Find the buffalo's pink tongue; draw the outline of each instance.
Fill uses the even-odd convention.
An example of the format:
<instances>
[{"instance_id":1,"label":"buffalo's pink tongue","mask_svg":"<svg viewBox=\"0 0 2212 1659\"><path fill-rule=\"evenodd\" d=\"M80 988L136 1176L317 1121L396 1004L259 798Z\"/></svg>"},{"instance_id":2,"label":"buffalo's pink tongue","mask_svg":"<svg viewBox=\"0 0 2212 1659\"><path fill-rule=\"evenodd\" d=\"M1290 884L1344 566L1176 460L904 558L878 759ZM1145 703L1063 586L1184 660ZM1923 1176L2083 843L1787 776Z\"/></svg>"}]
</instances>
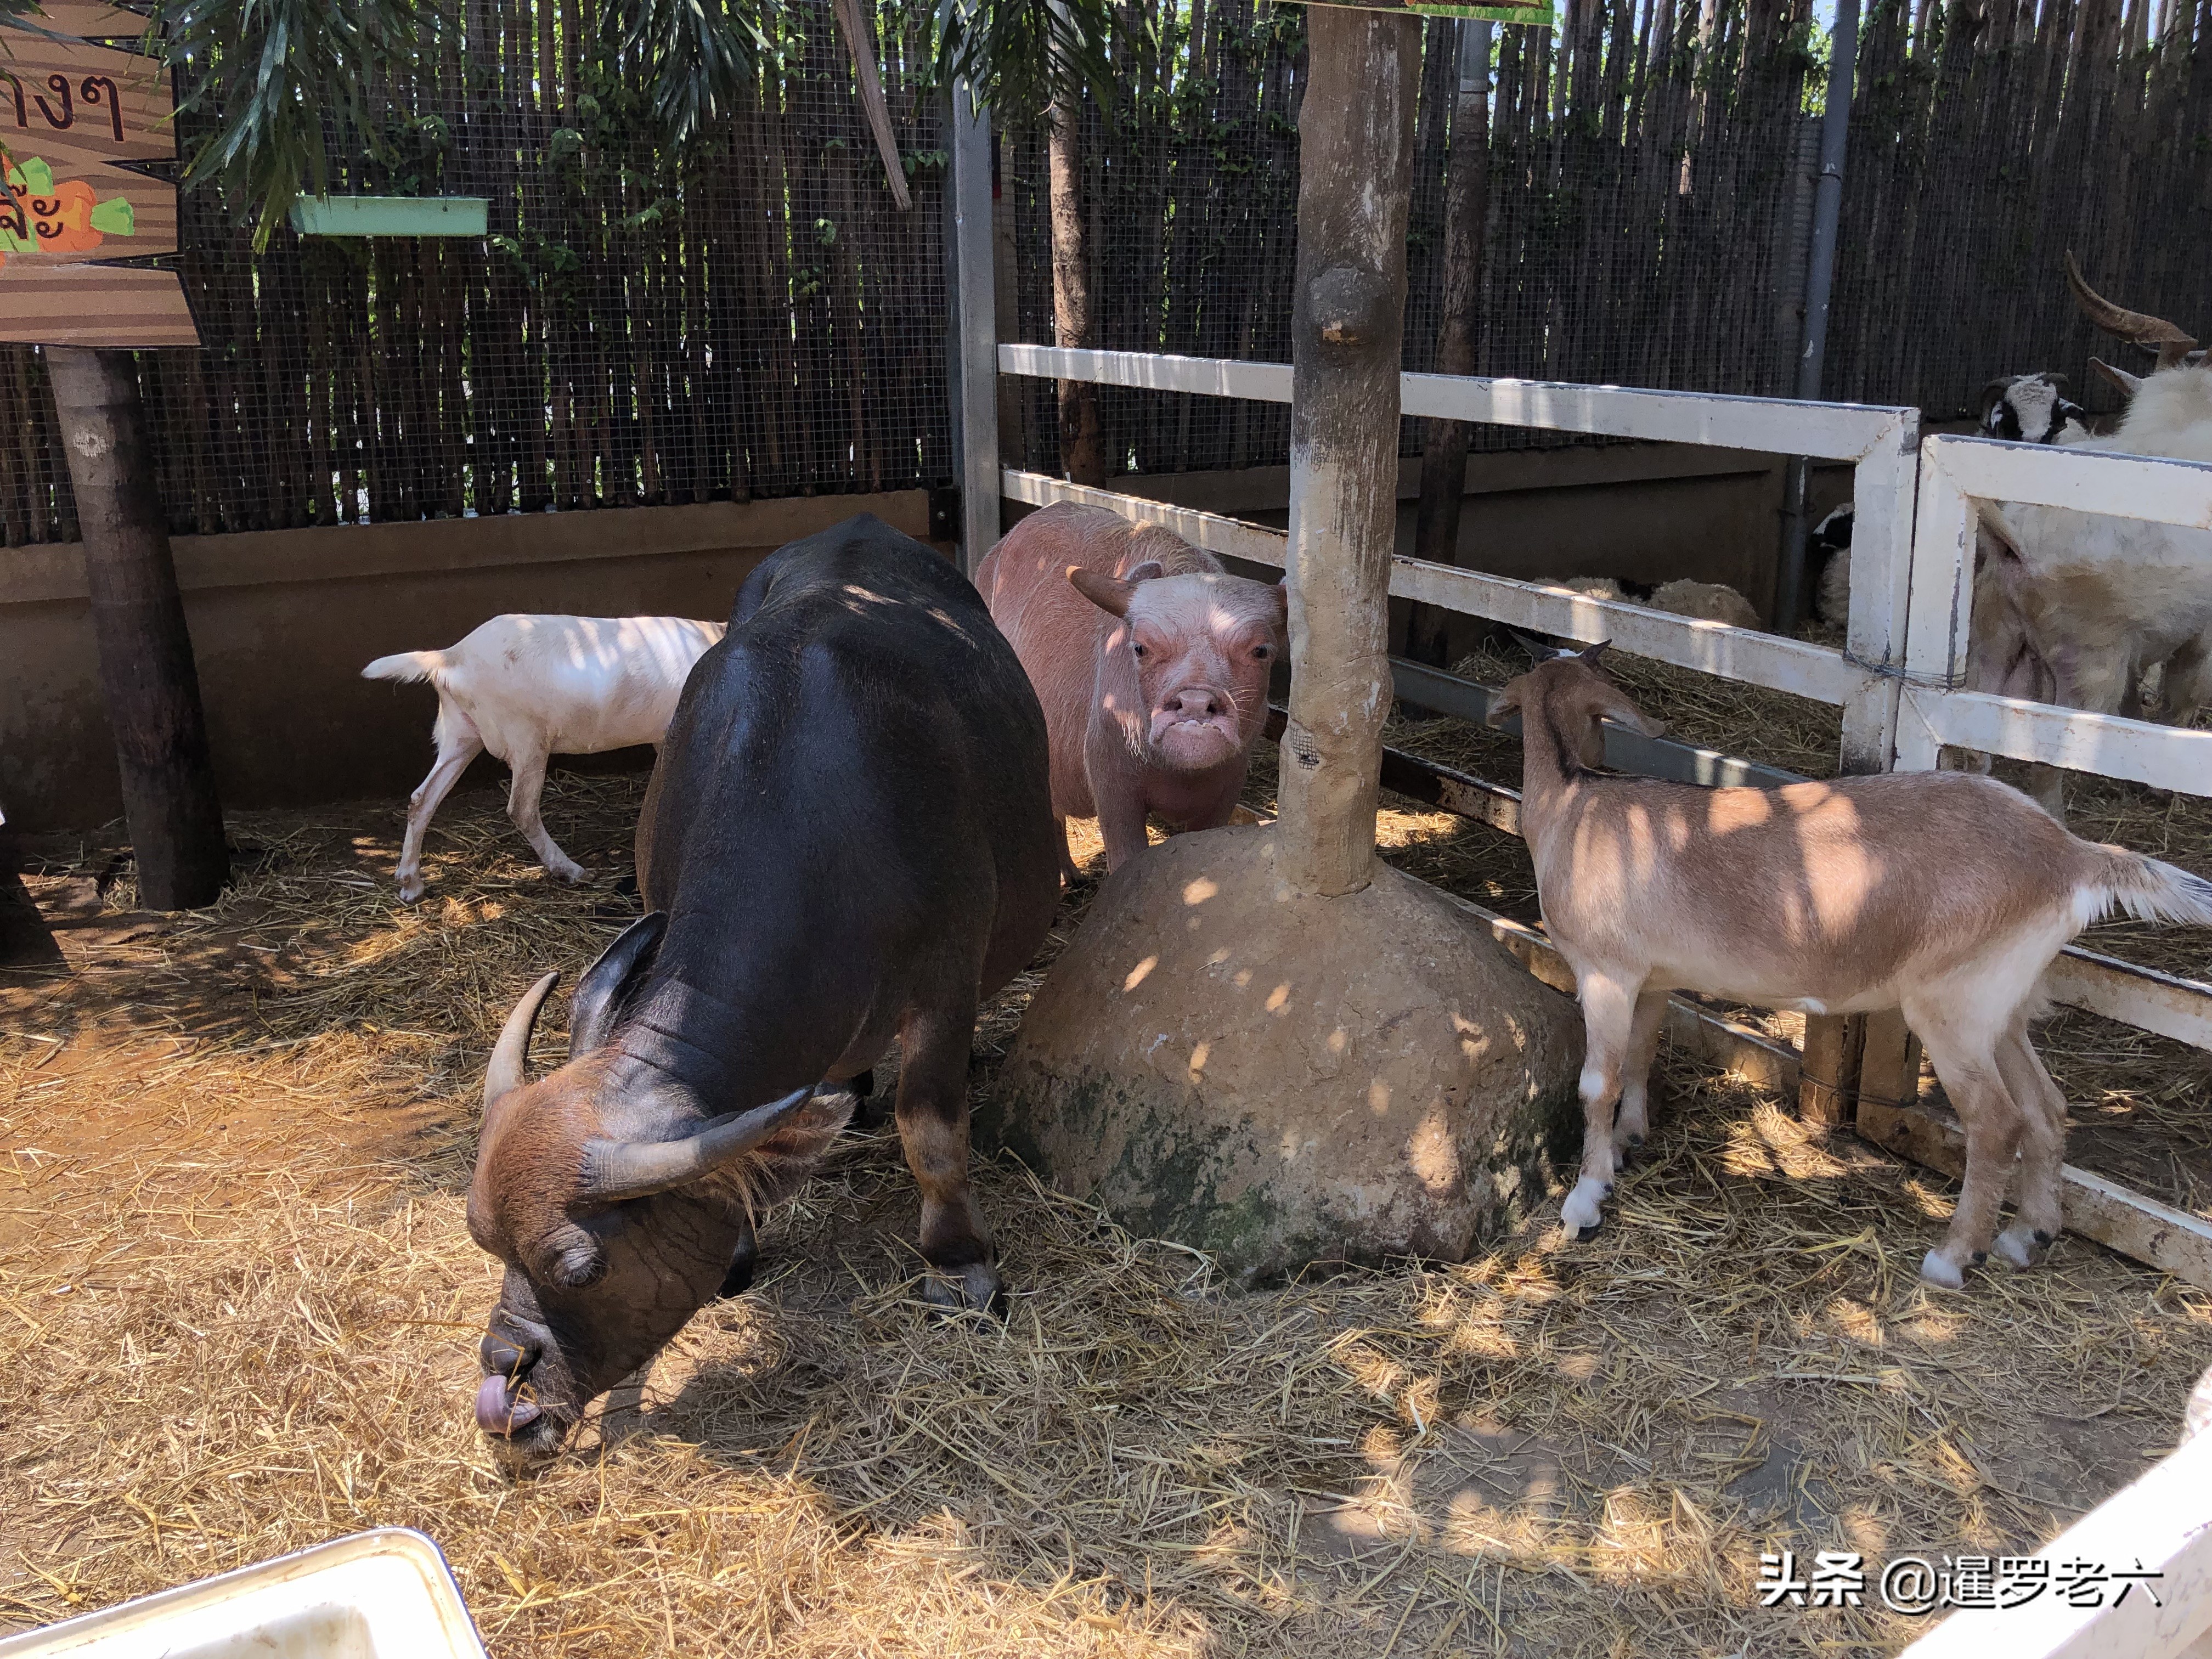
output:
<instances>
[{"instance_id":1,"label":"buffalo's pink tongue","mask_svg":"<svg viewBox=\"0 0 2212 1659\"><path fill-rule=\"evenodd\" d=\"M510 1397L507 1378L495 1374L485 1378L476 1398L476 1419L480 1429L489 1433L506 1435L534 1421L543 1413L534 1402Z\"/></svg>"}]
</instances>

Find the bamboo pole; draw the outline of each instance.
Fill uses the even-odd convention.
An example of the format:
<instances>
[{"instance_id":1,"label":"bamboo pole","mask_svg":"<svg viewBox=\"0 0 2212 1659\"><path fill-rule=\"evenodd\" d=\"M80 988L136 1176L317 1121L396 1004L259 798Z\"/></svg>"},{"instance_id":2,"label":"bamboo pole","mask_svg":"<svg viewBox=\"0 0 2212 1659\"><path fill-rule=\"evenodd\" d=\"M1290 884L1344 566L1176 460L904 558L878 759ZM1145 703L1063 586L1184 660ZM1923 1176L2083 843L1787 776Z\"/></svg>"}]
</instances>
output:
<instances>
[{"instance_id":1,"label":"bamboo pole","mask_svg":"<svg viewBox=\"0 0 2212 1659\"><path fill-rule=\"evenodd\" d=\"M1320 897L1358 891L1370 880L1383 721L1392 691L1388 660L1388 577L1395 539L1399 374L1407 283L1406 238L1421 35L1417 17L1321 5L1309 13L1310 79L1301 113L1297 287L1292 322L1293 386L1287 566L1293 679L1281 762L1279 869L1296 890Z\"/></svg>"},{"instance_id":2,"label":"bamboo pole","mask_svg":"<svg viewBox=\"0 0 2212 1659\"><path fill-rule=\"evenodd\" d=\"M1492 26L1488 21L1463 21L1457 24L1459 56L1455 108L1449 140L1443 264L1443 311L1437 351L1436 373L1472 376L1477 368L1477 330L1489 179L1489 65ZM1436 562L1456 564L1472 428L1463 422L1430 420L1424 422L1424 447L1414 548L1416 556ZM1416 661L1446 666L1450 615L1437 606L1414 607L1407 654Z\"/></svg>"}]
</instances>

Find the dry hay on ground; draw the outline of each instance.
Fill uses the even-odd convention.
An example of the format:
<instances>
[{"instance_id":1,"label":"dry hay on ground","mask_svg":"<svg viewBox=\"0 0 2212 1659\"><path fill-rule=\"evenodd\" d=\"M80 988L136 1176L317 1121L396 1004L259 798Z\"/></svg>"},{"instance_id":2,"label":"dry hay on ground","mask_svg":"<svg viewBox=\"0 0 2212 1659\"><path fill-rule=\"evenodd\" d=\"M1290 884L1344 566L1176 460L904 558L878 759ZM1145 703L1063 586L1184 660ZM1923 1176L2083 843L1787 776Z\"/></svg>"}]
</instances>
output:
<instances>
[{"instance_id":1,"label":"dry hay on ground","mask_svg":"<svg viewBox=\"0 0 2212 1659\"><path fill-rule=\"evenodd\" d=\"M470 1423L474 1341L495 1280L460 1216L483 1056L504 1008L545 964L580 968L629 913L607 886L562 890L534 870L487 790L451 803L434 834L430 897L410 911L391 896L398 810L243 821L254 863L220 907L175 921L122 914L65 868L37 884L76 905L64 936L77 975L0 990L0 1622L46 1620L381 1522L422 1526L445 1547L495 1654L1704 1655L1893 1653L1919 1626L1874 1611L1761 1612L1753 1586L1762 1549L2021 1553L2171 1447L2189 1385L2212 1353L2212 1299L2070 1238L2045 1272L1983 1276L1966 1297L1924 1291L1912 1268L1949 1206L1948 1186L1850 1141L1812 1138L1771 1097L1675 1065L1649 1165L1624 1182L1618 1224L1592 1245L1564 1248L1550 1209L1467 1266L1353 1272L1246 1297L1220 1294L1190 1252L1136 1239L1002 1163L979 1176L1015 1294L1006 1322L931 1322L912 1299L914 1190L889 1138L858 1138L766 1229L761 1285L697 1318L655 1371L640 1434L587 1443L550 1476L513 1486L495 1473ZM618 863L637 781L557 779L548 800L554 833ZM983 1087L1032 979L1000 1000L979 1037ZM1418 841L1419 815L1392 814L1388 836Z\"/></svg>"}]
</instances>

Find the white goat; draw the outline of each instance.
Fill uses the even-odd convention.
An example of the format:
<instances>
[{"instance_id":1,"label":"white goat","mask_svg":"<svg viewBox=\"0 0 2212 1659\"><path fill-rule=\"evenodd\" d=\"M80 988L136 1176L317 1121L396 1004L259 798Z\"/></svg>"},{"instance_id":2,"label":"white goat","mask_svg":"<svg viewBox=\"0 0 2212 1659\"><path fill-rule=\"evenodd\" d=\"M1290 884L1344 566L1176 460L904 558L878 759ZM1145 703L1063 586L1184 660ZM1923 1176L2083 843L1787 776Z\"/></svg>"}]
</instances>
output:
<instances>
[{"instance_id":1,"label":"white goat","mask_svg":"<svg viewBox=\"0 0 2212 1659\"><path fill-rule=\"evenodd\" d=\"M662 741L691 667L726 631L723 623L655 617L611 618L509 614L494 617L449 649L403 653L374 660L362 672L364 678L399 682L429 681L439 696L434 766L411 798L397 875L402 899L412 903L423 892L420 852L430 817L475 757L487 750L512 769L508 813L550 873L571 884L586 878L586 872L567 857L544 827L539 808L548 758L555 753L593 753Z\"/></svg>"},{"instance_id":2,"label":"white goat","mask_svg":"<svg viewBox=\"0 0 2212 1659\"><path fill-rule=\"evenodd\" d=\"M2024 796L1992 779L1960 772L1898 774L1766 788L1712 788L1598 773L1605 717L1655 736L1656 727L1595 666L1602 645L1545 662L1505 685L1491 707L1492 722L1520 714L1524 763L1521 822L1533 854L1544 925L1576 975L1586 1026L1584 1156L1562 1218L1577 1237L1597 1225L1620 1157L1641 1143L1647 1128L1649 1075L1670 990L1685 989L1765 1006L1836 1015L1899 1009L1929 1054L1966 1132L1966 1172L1948 1237L1923 1261L1923 1277L1951 1289L1991 1249L2025 1267L2058 1231L2065 1103L2027 1040L2041 974L2069 940L2116 906L2139 918L2212 926L2212 882L2131 852L2078 841ZM2017 1223L1997 1236L1998 1209L2016 1155L2023 1170Z\"/></svg>"}]
</instances>

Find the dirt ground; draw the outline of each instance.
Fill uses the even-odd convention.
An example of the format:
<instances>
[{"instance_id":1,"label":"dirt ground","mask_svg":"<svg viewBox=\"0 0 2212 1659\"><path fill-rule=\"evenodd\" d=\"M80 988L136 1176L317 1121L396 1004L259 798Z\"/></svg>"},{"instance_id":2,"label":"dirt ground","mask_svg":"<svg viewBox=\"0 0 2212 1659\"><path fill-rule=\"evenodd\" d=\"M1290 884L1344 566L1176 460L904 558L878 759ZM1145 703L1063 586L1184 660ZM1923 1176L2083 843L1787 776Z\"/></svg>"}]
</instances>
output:
<instances>
[{"instance_id":1,"label":"dirt ground","mask_svg":"<svg viewBox=\"0 0 2212 1659\"><path fill-rule=\"evenodd\" d=\"M1893 1654L1923 1626L1879 1610L1761 1610L1754 1585L1761 1551L2022 1554L2172 1448L2190 1384L2212 1358L2212 1297L2069 1237L2040 1272L1983 1274L1960 1296L1927 1291L1913 1267L1950 1210L1950 1184L1842 1136L1810 1134L1775 1097L1672 1060L1652 1148L1598 1241L1566 1246L1552 1204L1472 1263L1346 1273L1243 1297L1216 1289L1203 1257L1129 1235L1002 1162L979 1175L1013 1295L1006 1321L932 1320L914 1298L915 1191L890 1138L857 1134L765 1229L760 1282L702 1312L656 1367L641 1412L603 1424L555 1472L516 1486L494 1470L471 1423L475 1336L495 1284L460 1214L483 1060L504 1011L538 971L580 969L633 911L621 888L641 778L564 776L548 792L549 827L599 878L573 890L547 881L483 787L454 797L430 836L429 897L410 909L392 894L398 805L238 818L241 878L220 906L182 919L134 912L129 873L98 840L45 844L35 878L74 971L0 988L0 1628L46 1621L380 1523L420 1526L444 1547L494 1654L1705 1655ZM1392 806L1381 823L1389 856L1498 908L1527 908L1509 859L1462 819ZM2154 1066L2120 1091L2144 1140L2201 1115L2203 1073ZM1000 999L978 1035L977 1088L987 1089L1035 976ZM2106 1095L2062 1051L2053 1067L2091 1115ZM556 997L538 1060L563 1053Z\"/></svg>"}]
</instances>

